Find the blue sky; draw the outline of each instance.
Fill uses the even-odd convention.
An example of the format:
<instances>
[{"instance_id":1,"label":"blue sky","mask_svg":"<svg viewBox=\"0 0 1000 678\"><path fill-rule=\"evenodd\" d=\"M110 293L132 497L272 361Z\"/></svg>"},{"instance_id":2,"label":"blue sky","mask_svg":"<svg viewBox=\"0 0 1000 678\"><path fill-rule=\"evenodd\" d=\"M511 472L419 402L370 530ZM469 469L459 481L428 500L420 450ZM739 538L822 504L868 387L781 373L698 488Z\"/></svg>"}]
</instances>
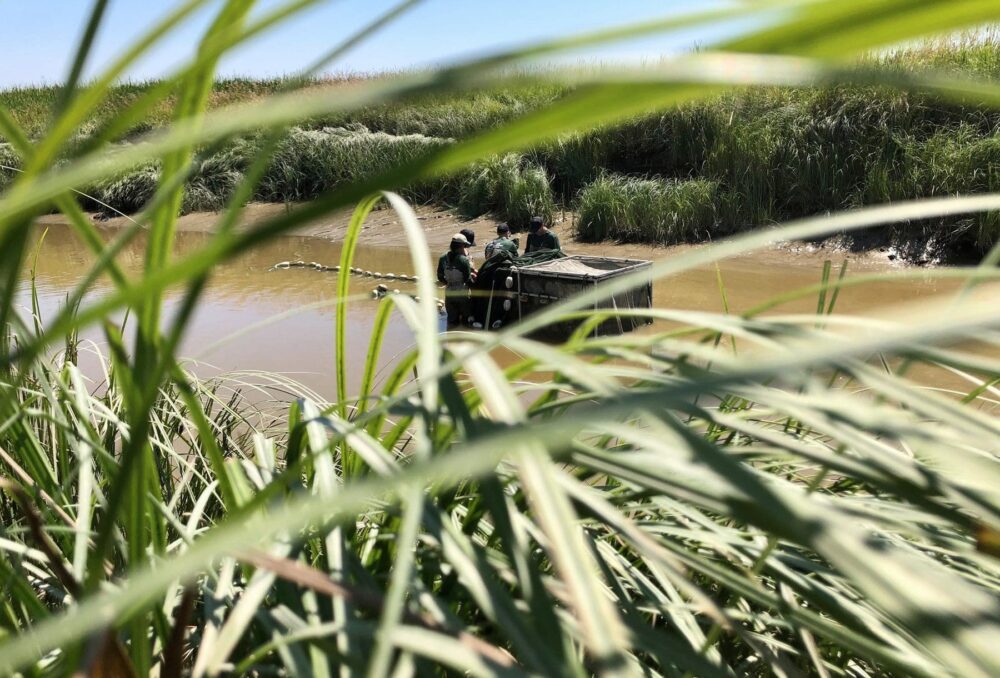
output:
<instances>
[{"instance_id":1,"label":"blue sky","mask_svg":"<svg viewBox=\"0 0 1000 678\"><path fill-rule=\"evenodd\" d=\"M433 65L536 40L686 12L726 6L726 0L427 0L345 56L332 70L342 72L373 72ZM93 0L0 0L0 87L59 82L64 78ZM328 0L228 56L220 68L223 75L273 76L294 72L394 4L396 0ZM110 0L107 17L98 38L88 74L105 65L144 29L178 3L161 0ZM687 32L571 55L575 58L602 61L649 59L707 42L739 29L737 24L707 33ZM191 55L211 15L207 10L194 17L128 74L136 80L162 75ZM282 4L282 0L262 0L257 6L263 11ZM208 9L217 9L221 3L216 0L208 3Z\"/></svg>"}]
</instances>

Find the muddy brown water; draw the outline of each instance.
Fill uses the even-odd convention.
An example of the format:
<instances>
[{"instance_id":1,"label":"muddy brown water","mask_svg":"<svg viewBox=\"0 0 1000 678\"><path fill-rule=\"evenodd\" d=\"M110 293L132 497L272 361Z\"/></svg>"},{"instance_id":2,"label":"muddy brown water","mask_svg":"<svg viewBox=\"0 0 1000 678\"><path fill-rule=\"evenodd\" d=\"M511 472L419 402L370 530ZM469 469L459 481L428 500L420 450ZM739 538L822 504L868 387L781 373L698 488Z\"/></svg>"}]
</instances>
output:
<instances>
[{"instance_id":1,"label":"muddy brown water","mask_svg":"<svg viewBox=\"0 0 1000 678\"><path fill-rule=\"evenodd\" d=\"M249 253L217 266L185 335L179 354L194 360L193 370L204 377L231 372L247 373L274 372L293 379L330 400L335 396L334 339L336 273L297 268L270 270L276 262L291 260L315 261L331 266L339 263L341 245L324 238L308 236L284 236L262 244ZM777 295L820 282L823 257L784 250L771 250L727 260L719 264L731 312L739 313ZM66 225L48 222L38 253L35 278L43 319L52 318L93 260ZM921 279L880 282L842 290L837 303L837 312L872 315L893 304L956 291L960 283L936 275L932 268ZM714 266L700 268L654 283L654 304L658 307L719 312L724 311ZM347 311L348 381L351 392L357 391L378 302L366 297L350 304ZM359 245L355 266L372 271L413 274L411 254L407 247ZM404 320L394 312L386 332L380 362L382 377L397 356L413 347L414 337ZM636 258L672 255L668 249L576 245L570 251ZM123 270L134 275L141 272L145 242L140 236L118 258ZM174 255L182 256L203 247L210 236L202 232L178 232ZM813 312L817 306L815 296L782 305L777 312ZM863 258L852 260L848 272L887 270L887 264ZM352 276L351 293L368 295L379 281ZM168 322L177 308L181 293L174 290L167 295L164 317ZM85 355L80 364L96 384L101 376L97 363ZM17 298L26 308L31 301L27 270ZM105 278L88 294L91 299L108 292L112 285ZM413 284L381 280L391 288L412 292ZM99 331L88 329L81 338L104 344ZM961 383L946 379L941 386L962 388ZM110 239L117 230L104 227L101 234ZM838 268L846 254L831 257ZM43 230L36 228L36 240Z\"/></svg>"}]
</instances>

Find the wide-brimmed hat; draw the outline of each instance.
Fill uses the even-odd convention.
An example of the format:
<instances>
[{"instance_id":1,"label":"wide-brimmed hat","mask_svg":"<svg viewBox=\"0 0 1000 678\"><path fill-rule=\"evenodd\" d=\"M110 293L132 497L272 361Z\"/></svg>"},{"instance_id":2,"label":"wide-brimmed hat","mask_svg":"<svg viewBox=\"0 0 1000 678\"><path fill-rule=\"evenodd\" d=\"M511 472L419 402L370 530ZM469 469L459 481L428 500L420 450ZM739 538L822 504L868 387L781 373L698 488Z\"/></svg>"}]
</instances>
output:
<instances>
[{"instance_id":1,"label":"wide-brimmed hat","mask_svg":"<svg viewBox=\"0 0 1000 678\"><path fill-rule=\"evenodd\" d=\"M459 244L457 245L467 246L471 245L468 239L464 233L459 232L453 235L451 239L451 244L454 245Z\"/></svg>"},{"instance_id":2,"label":"wide-brimmed hat","mask_svg":"<svg viewBox=\"0 0 1000 678\"><path fill-rule=\"evenodd\" d=\"M470 229L463 229L459 232L467 239L469 245L474 246L475 244L475 232Z\"/></svg>"}]
</instances>

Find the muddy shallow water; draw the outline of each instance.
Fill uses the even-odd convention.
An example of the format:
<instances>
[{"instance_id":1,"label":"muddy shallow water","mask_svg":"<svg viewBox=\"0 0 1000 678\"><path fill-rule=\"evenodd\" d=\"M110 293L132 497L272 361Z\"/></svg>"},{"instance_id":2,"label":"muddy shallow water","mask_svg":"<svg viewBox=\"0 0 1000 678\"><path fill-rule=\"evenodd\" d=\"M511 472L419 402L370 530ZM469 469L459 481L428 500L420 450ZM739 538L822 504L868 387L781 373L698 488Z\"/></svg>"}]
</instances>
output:
<instances>
[{"instance_id":1,"label":"muddy shallow water","mask_svg":"<svg viewBox=\"0 0 1000 678\"><path fill-rule=\"evenodd\" d=\"M340 244L324 238L309 236L285 236L263 244L250 253L215 268L210 283L186 333L179 354L199 362L194 370L204 376L233 371L278 372L294 379L327 398L334 397L334 323L335 273L298 268L269 270L275 263L288 260L316 261L330 266L339 263ZM731 312L738 313L783 292L818 283L822 268L822 258L783 250L771 250L728 260L719 264ZM52 316L93 260L65 225L50 223L37 229L36 237L47 230L39 250L35 275L43 320ZM933 268L918 280L883 282L843 290L836 305L839 313L872 314L895 303L955 291L960 283L936 276ZM661 307L722 312L723 306L714 265L694 270L654 283L654 305ZM349 384L353 391L359 382L377 303L366 296L348 306ZM413 274L409 248L384 244L384 239L376 246L359 245L355 266L373 271ZM381 362L383 372L396 355L412 347L414 338L402 318L394 313L384 340ZM628 257L677 256L684 252L637 247L616 247L572 244L570 251ZM118 258L126 273L137 274L142 268L144 239L138 237ZM178 257L200 248L210 236L203 232L178 232L175 251ZM779 312L813 312L817 304L814 296L781 306ZM886 265L863 259L851 262L848 273L887 269ZM352 277L352 293L368 295L377 282L369 278ZM169 321L180 297L178 291L168 293L165 316ZM26 307L30 302L29 282L23 281L18 299ZM97 381L99 370L84 357L80 364ZM110 283L103 279L90 294L99 295L110 289ZM101 333L88 329L81 337L103 343ZM411 291L414 284L384 281L391 288ZM107 227L103 234L110 239L118 229ZM837 268L846 254L831 257Z\"/></svg>"}]
</instances>

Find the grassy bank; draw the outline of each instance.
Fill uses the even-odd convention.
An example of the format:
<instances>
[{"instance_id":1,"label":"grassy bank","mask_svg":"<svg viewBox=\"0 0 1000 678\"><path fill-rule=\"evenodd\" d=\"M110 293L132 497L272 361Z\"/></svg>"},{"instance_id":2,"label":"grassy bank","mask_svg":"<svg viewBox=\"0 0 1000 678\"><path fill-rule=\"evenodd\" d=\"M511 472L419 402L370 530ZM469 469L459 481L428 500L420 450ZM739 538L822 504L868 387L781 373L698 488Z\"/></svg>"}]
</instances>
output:
<instances>
[{"instance_id":1,"label":"grassy bank","mask_svg":"<svg viewBox=\"0 0 1000 678\"><path fill-rule=\"evenodd\" d=\"M671 244L709 239L719 224L717 208L719 198L718 183L704 180L685 180L677 181L631 178L619 175L604 175L587 184L580 192L578 201L579 213L578 236L587 241L615 240L627 242L646 241Z\"/></svg>"},{"instance_id":2,"label":"grassy bank","mask_svg":"<svg viewBox=\"0 0 1000 678\"><path fill-rule=\"evenodd\" d=\"M396 135L417 134L447 138L459 137L494 127L551 102L569 90L564 84L540 84L500 86L458 95L439 94L338 114L321 115L311 119L306 127L313 129L361 125L370 129ZM52 107L58 96L58 86L26 87L0 89L0 104L9 110L15 121L32 137L43 135L49 123ZM289 79L222 78L215 81L206 101L206 110L210 111L236 104L252 104L290 88ZM87 134L103 129L163 84L158 81L141 81L114 85L81 130ZM123 132L127 139L170 123L176 103L176 94L169 92ZM307 91L319 89L348 91L359 86L375 83L385 76L373 75L351 76L313 79L293 87Z\"/></svg>"},{"instance_id":3,"label":"grassy bank","mask_svg":"<svg viewBox=\"0 0 1000 678\"><path fill-rule=\"evenodd\" d=\"M702 241L781 221L840 209L917 198L998 191L997 151L1000 146L1000 115L990 109L946 103L925 94L901 92L883 87L842 86L830 88L752 89L637 118L583 134L568 135L524 152L519 159L497 159L448 177L399 188L411 200L454 207L470 217L492 212L504 220L525 221L525 210L550 214L556 205L580 211L579 234L583 239L610 238L626 241L663 243ZM286 137L252 198L264 201L306 201L352 181L372 176L568 96L571 87L514 80L502 87L456 96L426 96L411 101L315 118ZM887 72L913 73L929 70L985 79L1000 77L1000 42L987 34L966 41L929 44L870 60L864 67ZM984 252L1000 238L996 214L883 227L881 239L927 244L938 252ZM203 161L195 171L183 210L213 210L225 203L257 150L257 136L249 136ZM158 169L147 166L89 190L97 199L127 213L136 212L151 196ZM53 88L0 92L0 100L30 131L40 131ZM209 108L233 102L249 103L283 87L283 81L228 80L217 82L208 101ZM676 193L681 181L712 187L712 210L690 211L687 205L645 201L622 210L619 203L652 193ZM94 131L156 84L120 85L87 127ZM169 97L125 136L131 137L166 121ZM359 80L315 81L306 87L356 88ZM16 154L0 145L0 162L17 165Z\"/></svg>"}]
</instances>

